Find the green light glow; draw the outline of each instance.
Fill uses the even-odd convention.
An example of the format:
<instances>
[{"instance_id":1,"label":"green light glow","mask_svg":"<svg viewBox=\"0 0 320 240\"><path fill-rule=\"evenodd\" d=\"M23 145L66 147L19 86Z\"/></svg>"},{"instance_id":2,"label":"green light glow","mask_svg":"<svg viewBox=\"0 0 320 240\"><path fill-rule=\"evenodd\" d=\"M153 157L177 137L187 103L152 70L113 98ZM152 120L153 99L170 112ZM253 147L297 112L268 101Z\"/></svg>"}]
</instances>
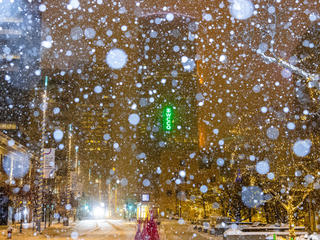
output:
<instances>
[{"instance_id":1,"label":"green light glow","mask_svg":"<svg viewBox=\"0 0 320 240\"><path fill-rule=\"evenodd\" d=\"M45 87L47 87L48 83L48 76L45 76Z\"/></svg>"},{"instance_id":2,"label":"green light glow","mask_svg":"<svg viewBox=\"0 0 320 240\"><path fill-rule=\"evenodd\" d=\"M173 108L170 106L168 106L164 108L163 113L163 127L165 131L171 131L173 128Z\"/></svg>"}]
</instances>

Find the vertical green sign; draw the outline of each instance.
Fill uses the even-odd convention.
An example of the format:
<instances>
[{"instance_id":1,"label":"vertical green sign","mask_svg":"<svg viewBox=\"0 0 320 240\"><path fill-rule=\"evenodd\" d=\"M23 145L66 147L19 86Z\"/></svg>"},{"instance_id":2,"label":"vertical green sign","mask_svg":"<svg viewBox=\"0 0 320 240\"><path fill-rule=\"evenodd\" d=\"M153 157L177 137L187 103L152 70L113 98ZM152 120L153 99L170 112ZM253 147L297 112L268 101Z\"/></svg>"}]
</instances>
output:
<instances>
[{"instance_id":1,"label":"vertical green sign","mask_svg":"<svg viewBox=\"0 0 320 240\"><path fill-rule=\"evenodd\" d=\"M45 88L47 88L48 84L48 76L45 76Z\"/></svg>"},{"instance_id":2,"label":"vertical green sign","mask_svg":"<svg viewBox=\"0 0 320 240\"><path fill-rule=\"evenodd\" d=\"M173 128L173 107L171 106L166 106L163 111L163 129L166 131L171 131Z\"/></svg>"}]
</instances>

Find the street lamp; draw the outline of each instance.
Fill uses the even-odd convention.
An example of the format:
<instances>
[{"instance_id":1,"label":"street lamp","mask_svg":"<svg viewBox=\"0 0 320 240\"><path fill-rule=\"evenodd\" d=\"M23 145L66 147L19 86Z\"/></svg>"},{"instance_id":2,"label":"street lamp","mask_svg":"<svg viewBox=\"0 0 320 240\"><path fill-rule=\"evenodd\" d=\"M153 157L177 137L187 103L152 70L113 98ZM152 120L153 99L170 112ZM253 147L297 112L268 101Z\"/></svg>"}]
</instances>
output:
<instances>
[{"instance_id":1,"label":"street lamp","mask_svg":"<svg viewBox=\"0 0 320 240\"><path fill-rule=\"evenodd\" d=\"M69 145L68 150L67 169L67 194L66 209L67 211L66 216L66 220L64 221L64 225L67 226L69 225L69 221L71 210L71 160L72 134L72 124L70 124L69 127Z\"/></svg>"},{"instance_id":2,"label":"street lamp","mask_svg":"<svg viewBox=\"0 0 320 240\"><path fill-rule=\"evenodd\" d=\"M40 164L38 184L37 203L37 207L36 212L37 210L36 221L36 230L41 233L41 226L43 198L43 184L44 164L44 150L45 140L46 124L46 120L47 100L47 92L48 78L49 77L45 76L45 82L43 98L42 102L43 106L43 114L41 131L42 135L41 140Z\"/></svg>"}]
</instances>

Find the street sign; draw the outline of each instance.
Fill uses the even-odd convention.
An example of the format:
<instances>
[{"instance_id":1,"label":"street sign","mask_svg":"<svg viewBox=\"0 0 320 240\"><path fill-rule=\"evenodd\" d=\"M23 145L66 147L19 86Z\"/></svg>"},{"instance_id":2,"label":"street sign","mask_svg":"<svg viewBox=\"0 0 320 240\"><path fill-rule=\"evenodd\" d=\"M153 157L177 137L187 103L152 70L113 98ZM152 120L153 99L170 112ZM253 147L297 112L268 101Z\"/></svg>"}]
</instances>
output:
<instances>
[{"instance_id":1,"label":"street sign","mask_svg":"<svg viewBox=\"0 0 320 240\"><path fill-rule=\"evenodd\" d=\"M13 130L17 129L17 125L14 123L0 123L0 129L3 130Z\"/></svg>"},{"instance_id":2,"label":"street sign","mask_svg":"<svg viewBox=\"0 0 320 240\"><path fill-rule=\"evenodd\" d=\"M142 194L142 196L141 201L144 202L149 202L150 200L150 195L148 194Z\"/></svg>"},{"instance_id":3,"label":"street sign","mask_svg":"<svg viewBox=\"0 0 320 240\"><path fill-rule=\"evenodd\" d=\"M44 178L48 179L49 178L54 178L55 168L55 149L53 148L45 148L44 151L44 169L43 174L44 172Z\"/></svg>"}]
</instances>

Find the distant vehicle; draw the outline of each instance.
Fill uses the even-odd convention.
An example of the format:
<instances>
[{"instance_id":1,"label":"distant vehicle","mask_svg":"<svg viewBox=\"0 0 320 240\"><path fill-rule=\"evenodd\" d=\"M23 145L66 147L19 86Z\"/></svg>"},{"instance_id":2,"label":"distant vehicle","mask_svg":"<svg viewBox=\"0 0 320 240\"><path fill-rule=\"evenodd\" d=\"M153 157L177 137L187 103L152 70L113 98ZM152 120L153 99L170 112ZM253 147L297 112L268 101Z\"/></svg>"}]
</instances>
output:
<instances>
[{"instance_id":1,"label":"distant vehicle","mask_svg":"<svg viewBox=\"0 0 320 240\"><path fill-rule=\"evenodd\" d=\"M210 216L210 222L211 226L218 227L216 226L221 226L222 223L226 224L231 222L231 218L222 216Z\"/></svg>"},{"instance_id":2,"label":"distant vehicle","mask_svg":"<svg viewBox=\"0 0 320 240\"><path fill-rule=\"evenodd\" d=\"M204 232L208 232L210 228L210 224L209 219L198 219L200 220L192 221L192 223L194 226L193 228L199 232L203 231Z\"/></svg>"}]
</instances>

